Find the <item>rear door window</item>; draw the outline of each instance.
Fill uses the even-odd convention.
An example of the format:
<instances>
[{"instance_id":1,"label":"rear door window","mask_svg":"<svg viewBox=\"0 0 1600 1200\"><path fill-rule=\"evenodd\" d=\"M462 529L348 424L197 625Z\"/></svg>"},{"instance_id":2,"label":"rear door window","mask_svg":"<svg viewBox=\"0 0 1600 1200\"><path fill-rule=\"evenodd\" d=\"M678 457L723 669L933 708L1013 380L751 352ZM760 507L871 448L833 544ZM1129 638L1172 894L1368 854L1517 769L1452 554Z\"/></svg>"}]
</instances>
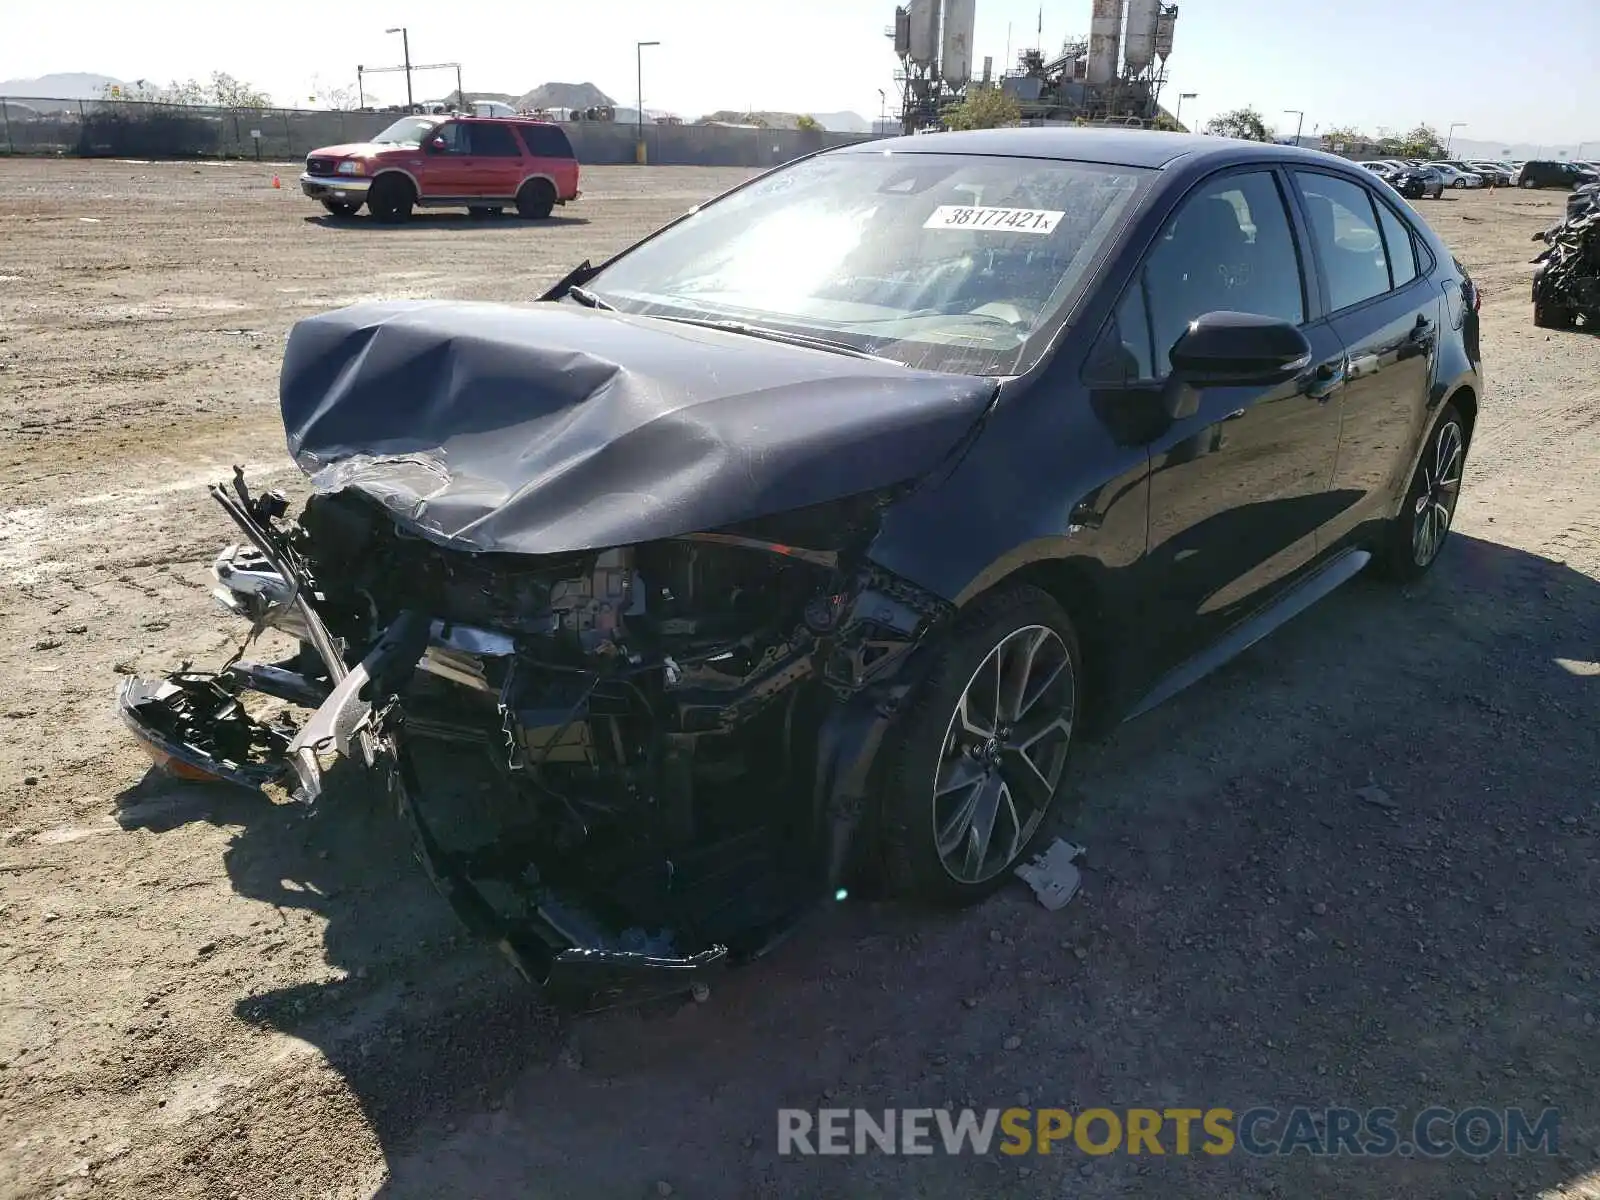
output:
<instances>
[{"instance_id":1,"label":"rear door window","mask_svg":"<svg viewBox=\"0 0 1600 1200\"><path fill-rule=\"evenodd\" d=\"M1398 288L1410 283L1418 274L1414 239L1408 225L1385 204L1379 203L1377 207L1382 228L1387 263L1393 288Z\"/></svg>"},{"instance_id":2,"label":"rear door window","mask_svg":"<svg viewBox=\"0 0 1600 1200\"><path fill-rule=\"evenodd\" d=\"M520 152L510 131L506 126L492 123L475 123L470 126L472 151L475 155L493 157L520 157Z\"/></svg>"},{"instance_id":3,"label":"rear door window","mask_svg":"<svg viewBox=\"0 0 1600 1200\"><path fill-rule=\"evenodd\" d=\"M1338 311L1389 291L1390 278L1373 195L1367 188L1351 181L1317 173L1298 171L1294 172L1304 199L1312 237L1327 281L1331 311Z\"/></svg>"}]
</instances>

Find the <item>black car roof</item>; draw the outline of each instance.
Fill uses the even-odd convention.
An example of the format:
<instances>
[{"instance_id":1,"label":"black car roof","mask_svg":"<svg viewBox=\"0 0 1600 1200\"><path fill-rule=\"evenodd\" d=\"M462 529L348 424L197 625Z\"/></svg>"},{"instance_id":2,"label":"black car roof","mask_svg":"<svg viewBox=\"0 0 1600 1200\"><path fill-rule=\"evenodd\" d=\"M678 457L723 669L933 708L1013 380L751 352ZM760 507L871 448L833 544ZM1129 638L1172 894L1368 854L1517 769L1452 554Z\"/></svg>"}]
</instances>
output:
<instances>
[{"instance_id":1,"label":"black car roof","mask_svg":"<svg viewBox=\"0 0 1600 1200\"><path fill-rule=\"evenodd\" d=\"M1158 169L1180 160L1251 158L1350 163L1341 157L1291 146L1201 135L1129 129L1048 126L937 133L884 139L839 148L835 153L935 153L1008 156L1090 162L1122 166Z\"/></svg>"}]
</instances>

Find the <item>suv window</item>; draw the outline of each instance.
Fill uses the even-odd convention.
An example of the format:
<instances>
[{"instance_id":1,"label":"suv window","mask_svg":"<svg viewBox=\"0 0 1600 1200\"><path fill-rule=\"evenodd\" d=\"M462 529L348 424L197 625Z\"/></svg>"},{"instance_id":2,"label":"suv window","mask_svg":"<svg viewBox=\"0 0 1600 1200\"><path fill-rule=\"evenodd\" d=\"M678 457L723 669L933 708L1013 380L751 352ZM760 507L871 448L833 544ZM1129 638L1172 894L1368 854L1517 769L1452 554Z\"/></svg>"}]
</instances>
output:
<instances>
[{"instance_id":1,"label":"suv window","mask_svg":"<svg viewBox=\"0 0 1600 1200\"><path fill-rule=\"evenodd\" d=\"M1228 175L1205 184L1184 202L1152 248L1138 278L1149 313L1153 378L1164 378L1170 369L1169 351L1193 319L1212 311L1229 310L1279 318L1298 325L1305 321L1305 307L1301 270L1283 199L1271 171L1255 171Z\"/></svg>"},{"instance_id":2,"label":"suv window","mask_svg":"<svg viewBox=\"0 0 1600 1200\"><path fill-rule=\"evenodd\" d=\"M1327 175L1298 171L1294 172L1304 198L1312 236L1327 279L1331 309L1337 311L1389 291L1390 278L1372 192L1357 183Z\"/></svg>"},{"instance_id":3,"label":"suv window","mask_svg":"<svg viewBox=\"0 0 1600 1200\"><path fill-rule=\"evenodd\" d=\"M573 150L565 132L558 127L549 125L524 125L519 129L529 154L535 157L558 158L574 158Z\"/></svg>"},{"instance_id":4,"label":"suv window","mask_svg":"<svg viewBox=\"0 0 1600 1200\"><path fill-rule=\"evenodd\" d=\"M520 157L521 153L509 129L505 125L483 122L477 122L469 125L472 154L480 156L501 157Z\"/></svg>"}]
</instances>

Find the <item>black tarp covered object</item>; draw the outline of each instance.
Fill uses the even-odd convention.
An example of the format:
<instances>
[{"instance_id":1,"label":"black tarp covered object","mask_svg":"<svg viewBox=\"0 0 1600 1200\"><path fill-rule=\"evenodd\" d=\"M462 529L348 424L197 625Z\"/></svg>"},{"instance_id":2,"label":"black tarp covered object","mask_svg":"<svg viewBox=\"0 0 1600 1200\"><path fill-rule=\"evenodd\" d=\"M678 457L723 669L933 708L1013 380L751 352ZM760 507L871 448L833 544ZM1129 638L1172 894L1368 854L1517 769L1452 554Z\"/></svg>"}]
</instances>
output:
<instances>
[{"instance_id":1,"label":"black tarp covered object","mask_svg":"<svg viewBox=\"0 0 1600 1200\"><path fill-rule=\"evenodd\" d=\"M556 303L518 305L417 301L361 304L303 320L291 332L280 380L280 400L289 451L320 491L356 490L382 503L403 525L448 548L535 555L625 545L714 528L913 480L939 465L985 412L995 391L994 380L938 373L688 325Z\"/></svg>"}]
</instances>

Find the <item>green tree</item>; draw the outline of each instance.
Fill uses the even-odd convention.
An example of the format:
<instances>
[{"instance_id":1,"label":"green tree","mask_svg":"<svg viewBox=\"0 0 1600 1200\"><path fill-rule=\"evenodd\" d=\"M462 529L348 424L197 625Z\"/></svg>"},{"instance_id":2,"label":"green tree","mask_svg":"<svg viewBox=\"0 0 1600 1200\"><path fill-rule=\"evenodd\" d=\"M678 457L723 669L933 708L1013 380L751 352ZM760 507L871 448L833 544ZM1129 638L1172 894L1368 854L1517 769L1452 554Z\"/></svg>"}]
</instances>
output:
<instances>
[{"instance_id":1,"label":"green tree","mask_svg":"<svg viewBox=\"0 0 1600 1200\"><path fill-rule=\"evenodd\" d=\"M1188 132L1188 130L1177 121L1174 116L1164 110L1159 110L1150 127L1157 131L1178 132Z\"/></svg>"},{"instance_id":2,"label":"green tree","mask_svg":"<svg viewBox=\"0 0 1600 1200\"><path fill-rule=\"evenodd\" d=\"M1442 159L1446 154L1437 130L1426 124L1420 124L1416 127L1396 140L1396 157L1412 159L1431 160Z\"/></svg>"},{"instance_id":3,"label":"green tree","mask_svg":"<svg viewBox=\"0 0 1600 1200\"><path fill-rule=\"evenodd\" d=\"M1267 126L1261 114L1252 107L1246 106L1217 116L1209 120L1204 130L1210 135L1270 143L1274 137L1273 131Z\"/></svg>"},{"instance_id":4,"label":"green tree","mask_svg":"<svg viewBox=\"0 0 1600 1200\"><path fill-rule=\"evenodd\" d=\"M1020 121L1021 113L1016 101L997 87L969 86L967 94L961 103L949 111L945 118L945 124L951 130L967 130L1003 127L1013 125Z\"/></svg>"},{"instance_id":5,"label":"green tree","mask_svg":"<svg viewBox=\"0 0 1600 1200\"><path fill-rule=\"evenodd\" d=\"M803 131L821 131L823 127L812 115L801 115L796 122L796 129Z\"/></svg>"},{"instance_id":6,"label":"green tree","mask_svg":"<svg viewBox=\"0 0 1600 1200\"><path fill-rule=\"evenodd\" d=\"M271 98L267 93L226 73L213 72L206 101L219 107L236 108L265 108L271 106Z\"/></svg>"}]
</instances>

